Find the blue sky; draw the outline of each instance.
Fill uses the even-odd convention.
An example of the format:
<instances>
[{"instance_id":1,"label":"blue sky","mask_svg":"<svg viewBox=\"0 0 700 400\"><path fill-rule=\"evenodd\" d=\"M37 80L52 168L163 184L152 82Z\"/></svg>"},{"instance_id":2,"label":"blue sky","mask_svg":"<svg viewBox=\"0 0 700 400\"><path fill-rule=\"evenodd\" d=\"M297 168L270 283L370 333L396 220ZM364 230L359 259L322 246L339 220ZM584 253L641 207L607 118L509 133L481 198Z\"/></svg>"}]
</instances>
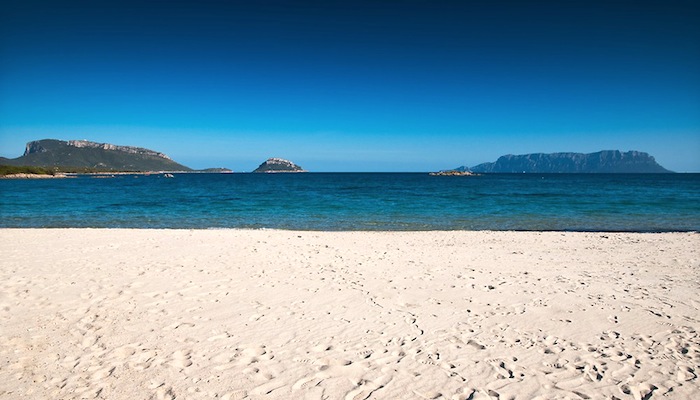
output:
<instances>
[{"instance_id":1,"label":"blue sky","mask_svg":"<svg viewBox=\"0 0 700 400\"><path fill-rule=\"evenodd\" d=\"M416 1L209 1L186 2L26 1L0 5L0 156L18 157L27 141L44 138L81 139L144 147L164 152L177 161L194 168L223 166L248 172L270 156L288 158L313 171L428 171L493 161L500 155L560 151L591 152L607 149L646 151L671 170L700 172L700 16L698 1L618 1L482 2Z\"/></svg>"}]
</instances>

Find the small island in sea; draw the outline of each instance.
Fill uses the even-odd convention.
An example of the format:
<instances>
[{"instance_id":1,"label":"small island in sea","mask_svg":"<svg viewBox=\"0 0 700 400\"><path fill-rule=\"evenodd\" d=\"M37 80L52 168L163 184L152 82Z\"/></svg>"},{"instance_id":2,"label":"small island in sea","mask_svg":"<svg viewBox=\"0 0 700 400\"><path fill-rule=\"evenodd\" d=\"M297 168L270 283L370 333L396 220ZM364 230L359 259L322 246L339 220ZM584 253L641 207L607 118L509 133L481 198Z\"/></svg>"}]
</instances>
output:
<instances>
[{"instance_id":1,"label":"small island in sea","mask_svg":"<svg viewBox=\"0 0 700 400\"><path fill-rule=\"evenodd\" d=\"M294 163L288 160L280 158L269 158L253 171L253 173L299 173L308 172L301 167Z\"/></svg>"},{"instance_id":2,"label":"small island in sea","mask_svg":"<svg viewBox=\"0 0 700 400\"><path fill-rule=\"evenodd\" d=\"M196 171L196 172L203 173L217 173L226 174L233 173L234 171L228 168L222 167L218 167L214 168L209 168L201 170Z\"/></svg>"},{"instance_id":3,"label":"small island in sea","mask_svg":"<svg viewBox=\"0 0 700 400\"><path fill-rule=\"evenodd\" d=\"M444 171L433 172L429 173L429 175L434 176L478 176L478 174L472 172L467 170L442 170Z\"/></svg>"}]
</instances>

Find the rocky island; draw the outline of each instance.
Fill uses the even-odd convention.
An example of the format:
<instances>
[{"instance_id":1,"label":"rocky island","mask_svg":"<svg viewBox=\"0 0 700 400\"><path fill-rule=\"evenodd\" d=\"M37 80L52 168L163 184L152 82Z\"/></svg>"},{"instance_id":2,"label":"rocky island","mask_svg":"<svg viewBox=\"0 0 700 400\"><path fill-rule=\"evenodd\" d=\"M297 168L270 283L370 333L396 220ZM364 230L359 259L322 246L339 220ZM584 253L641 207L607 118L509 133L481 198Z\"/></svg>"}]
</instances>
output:
<instances>
[{"instance_id":1,"label":"rocky island","mask_svg":"<svg viewBox=\"0 0 700 400\"><path fill-rule=\"evenodd\" d=\"M607 150L588 154L567 152L563 153L552 153L548 154L540 153L517 155L506 155L499 157L497 161L480 164L473 167L458 167L457 171L469 171L477 173L668 173L672 172L659 165L652 156L645 152L635 151L622 152L617 150Z\"/></svg>"},{"instance_id":2,"label":"rocky island","mask_svg":"<svg viewBox=\"0 0 700 400\"><path fill-rule=\"evenodd\" d=\"M269 158L253 171L253 173L294 173L309 172L302 168L291 161L279 158Z\"/></svg>"},{"instance_id":3,"label":"rocky island","mask_svg":"<svg viewBox=\"0 0 700 400\"><path fill-rule=\"evenodd\" d=\"M459 170L453 169L455 170L445 170L436 172L432 172L428 175L435 176L475 176L479 175L470 171L466 170Z\"/></svg>"}]
</instances>

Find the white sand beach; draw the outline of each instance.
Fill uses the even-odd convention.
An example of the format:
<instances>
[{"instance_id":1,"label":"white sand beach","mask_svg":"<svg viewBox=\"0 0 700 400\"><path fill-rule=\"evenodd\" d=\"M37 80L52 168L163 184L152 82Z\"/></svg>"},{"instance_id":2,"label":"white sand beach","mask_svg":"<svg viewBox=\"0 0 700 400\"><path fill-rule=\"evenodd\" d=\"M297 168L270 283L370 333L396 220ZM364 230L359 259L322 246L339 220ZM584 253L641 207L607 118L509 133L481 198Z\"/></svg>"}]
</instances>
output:
<instances>
[{"instance_id":1,"label":"white sand beach","mask_svg":"<svg viewBox=\"0 0 700 400\"><path fill-rule=\"evenodd\" d=\"M692 233L426 232L306 232L255 230L0 229L0 399L352 399L700 399L700 234Z\"/></svg>"}]
</instances>

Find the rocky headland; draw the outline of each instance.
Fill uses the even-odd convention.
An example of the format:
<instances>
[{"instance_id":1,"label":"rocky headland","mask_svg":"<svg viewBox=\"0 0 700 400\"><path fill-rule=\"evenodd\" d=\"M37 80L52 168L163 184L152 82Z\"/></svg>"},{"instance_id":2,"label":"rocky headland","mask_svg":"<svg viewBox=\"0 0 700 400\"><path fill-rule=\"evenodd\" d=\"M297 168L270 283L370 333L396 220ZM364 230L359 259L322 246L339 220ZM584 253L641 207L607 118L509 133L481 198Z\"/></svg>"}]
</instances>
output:
<instances>
[{"instance_id":1,"label":"rocky headland","mask_svg":"<svg viewBox=\"0 0 700 400\"><path fill-rule=\"evenodd\" d=\"M179 164L163 153L139 147L114 145L106 143L99 143L82 140L72 140L66 141L51 139L28 142L23 155L14 159L0 158L0 165L19 166L35 166L54 169L79 169L84 168L102 171L192 171L189 167Z\"/></svg>"}]
</instances>

